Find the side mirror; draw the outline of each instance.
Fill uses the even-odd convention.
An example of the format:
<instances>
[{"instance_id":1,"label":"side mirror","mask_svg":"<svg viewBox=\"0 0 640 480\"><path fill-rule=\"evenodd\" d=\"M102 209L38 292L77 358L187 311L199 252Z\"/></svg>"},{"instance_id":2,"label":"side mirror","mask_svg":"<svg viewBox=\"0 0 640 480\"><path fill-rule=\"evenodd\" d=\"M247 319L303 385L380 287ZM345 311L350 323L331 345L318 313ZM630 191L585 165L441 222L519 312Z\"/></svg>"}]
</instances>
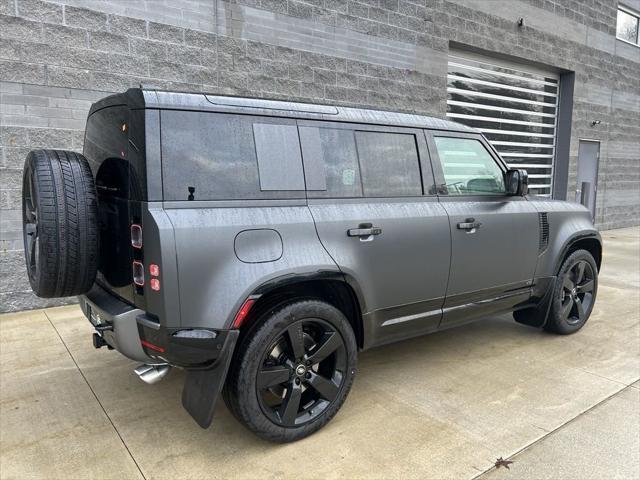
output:
<instances>
[{"instance_id":1,"label":"side mirror","mask_svg":"<svg viewBox=\"0 0 640 480\"><path fill-rule=\"evenodd\" d=\"M514 196L525 196L528 192L528 175L526 170L522 169L511 169L506 172L506 186L507 194Z\"/></svg>"}]
</instances>

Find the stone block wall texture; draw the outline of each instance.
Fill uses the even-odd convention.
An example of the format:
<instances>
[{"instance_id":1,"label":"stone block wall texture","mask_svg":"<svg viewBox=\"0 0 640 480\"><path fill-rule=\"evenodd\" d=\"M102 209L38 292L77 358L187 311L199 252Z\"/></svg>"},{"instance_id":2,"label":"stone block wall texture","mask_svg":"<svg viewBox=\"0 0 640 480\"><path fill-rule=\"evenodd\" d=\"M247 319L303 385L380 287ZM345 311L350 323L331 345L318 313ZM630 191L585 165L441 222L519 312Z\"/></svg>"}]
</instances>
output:
<instances>
[{"instance_id":1,"label":"stone block wall texture","mask_svg":"<svg viewBox=\"0 0 640 480\"><path fill-rule=\"evenodd\" d=\"M360 106L444 116L446 111L446 78L448 49L469 47L575 73L568 196L574 198L578 142L582 137L601 141L596 222L600 228L613 228L640 224L640 48L615 40L616 0L89 0L0 0L0 312L64 303L73 299L47 301L34 297L28 285L23 261L20 204L22 166L27 152L36 147L60 148L82 151L84 121L92 101L143 83L169 89L247 95ZM640 0L626 0L625 4L640 11ZM516 19L525 18L525 27L517 28ZM590 126L595 119L602 120L599 126Z\"/></svg>"}]
</instances>

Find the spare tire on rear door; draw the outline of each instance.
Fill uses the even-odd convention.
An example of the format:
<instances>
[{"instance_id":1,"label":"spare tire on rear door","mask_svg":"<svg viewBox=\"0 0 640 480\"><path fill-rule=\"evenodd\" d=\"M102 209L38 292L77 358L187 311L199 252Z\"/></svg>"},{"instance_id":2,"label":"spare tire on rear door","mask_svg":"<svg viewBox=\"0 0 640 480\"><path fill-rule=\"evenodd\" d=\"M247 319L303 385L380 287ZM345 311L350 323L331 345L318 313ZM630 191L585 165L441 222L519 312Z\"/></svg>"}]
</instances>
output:
<instances>
[{"instance_id":1,"label":"spare tire on rear door","mask_svg":"<svg viewBox=\"0 0 640 480\"><path fill-rule=\"evenodd\" d=\"M72 296L88 292L95 281L98 259L98 220L96 188L88 162L83 156L75 152L51 150L33 150L27 156L24 167L22 201L24 246L29 282L36 295L46 298Z\"/></svg>"}]
</instances>

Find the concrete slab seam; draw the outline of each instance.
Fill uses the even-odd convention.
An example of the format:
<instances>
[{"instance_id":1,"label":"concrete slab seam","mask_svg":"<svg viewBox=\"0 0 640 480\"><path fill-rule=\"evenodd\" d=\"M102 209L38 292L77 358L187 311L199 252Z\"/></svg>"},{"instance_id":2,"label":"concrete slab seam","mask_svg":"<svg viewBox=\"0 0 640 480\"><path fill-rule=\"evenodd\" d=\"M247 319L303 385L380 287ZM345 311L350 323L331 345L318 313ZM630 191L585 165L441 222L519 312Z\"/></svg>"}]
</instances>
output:
<instances>
[{"instance_id":1,"label":"concrete slab seam","mask_svg":"<svg viewBox=\"0 0 640 480\"><path fill-rule=\"evenodd\" d=\"M640 378L639 378L626 385L603 399L562 424L556 428L544 434L527 445L508 456L505 460L510 460L537 444L551 435L559 431L575 421L587 413L611 399L629 388L633 388L632 385L637 382ZM478 480L483 476L497 468L494 464L492 466L473 477L469 480Z\"/></svg>"}]
</instances>

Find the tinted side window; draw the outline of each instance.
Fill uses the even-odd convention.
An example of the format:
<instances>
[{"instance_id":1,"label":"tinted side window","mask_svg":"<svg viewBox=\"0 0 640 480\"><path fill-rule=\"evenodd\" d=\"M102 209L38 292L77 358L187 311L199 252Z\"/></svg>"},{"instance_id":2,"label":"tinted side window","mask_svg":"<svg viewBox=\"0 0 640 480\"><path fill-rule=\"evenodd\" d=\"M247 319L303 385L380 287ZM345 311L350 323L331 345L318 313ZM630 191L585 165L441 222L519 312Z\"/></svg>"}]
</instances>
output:
<instances>
[{"instance_id":1,"label":"tinted side window","mask_svg":"<svg viewBox=\"0 0 640 480\"><path fill-rule=\"evenodd\" d=\"M434 139L442 167L449 195L493 195L506 193L503 172L479 140L466 138L436 137Z\"/></svg>"},{"instance_id":2,"label":"tinted side window","mask_svg":"<svg viewBox=\"0 0 640 480\"><path fill-rule=\"evenodd\" d=\"M365 197L417 196L422 194L420 169L415 136L411 134L406 134L356 131L356 138Z\"/></svg>"},{"instance_id":3,"label":"tinted side window","mask_svg":"<svg viewBox=\"0 0 640 480\"><path fill-rule=\"evenodd\" d=\"M190 187L195 188L194 200L305 198L303 187L304 183L298 144L290 141L295 131L278 124L267 118L201 112L163 111L161 116L163 191L165 200L188 200ZM282 174L282 167L295 165L297 161L299 166ZM266 140L265 135L276 133L271 142ZM257 155L256 139L259 146L260 166ZM284 156L279 164L274 162L279 155ZM278 126L285 127L283 131L277 131Z\"/></svg>"},{"instance_id":4,"label":"tinted side window","mask_svg":"<svg viewBox=\"0 0 640 480\"><path fill-rule=\"evenodd\" d=\"M306 172L308 193L310 197L350 198L362 196L362 187L354 134L353 130L310 127L300 127L299 130Z\"/></svg>"}]
</instances>

